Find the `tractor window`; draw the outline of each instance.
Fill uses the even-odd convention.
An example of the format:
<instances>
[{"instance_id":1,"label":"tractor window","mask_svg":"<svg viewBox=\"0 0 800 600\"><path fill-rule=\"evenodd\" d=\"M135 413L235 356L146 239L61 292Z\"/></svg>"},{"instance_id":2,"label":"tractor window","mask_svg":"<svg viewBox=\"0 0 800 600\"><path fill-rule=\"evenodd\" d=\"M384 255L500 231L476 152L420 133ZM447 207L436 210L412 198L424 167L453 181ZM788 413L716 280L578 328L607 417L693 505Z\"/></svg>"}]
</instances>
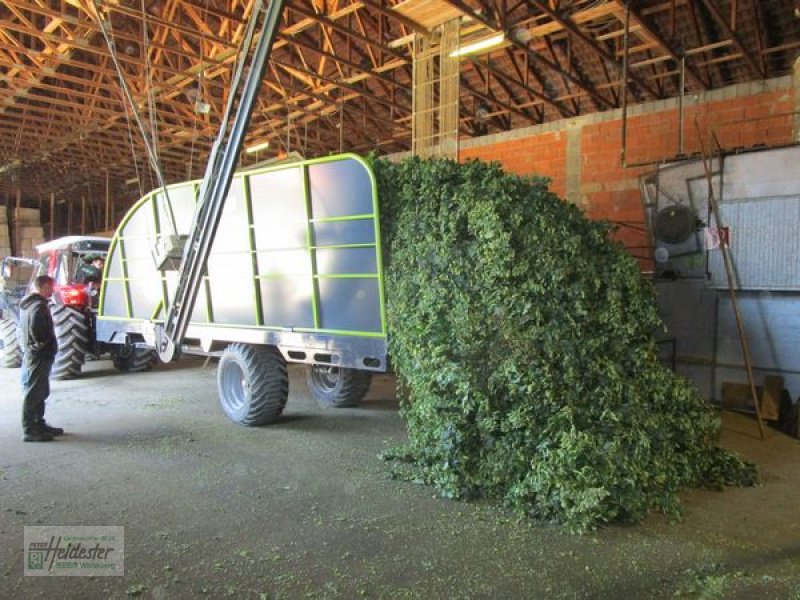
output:
<instances>
[{"instance_id":1,"label":"tractor window","mask_svg":"<svg viewBox=\"0 0 800 600\"><path fill-rule=\"evenodd\" d=\"M37 277L41 275L49 275L50 254L44 254L39 257L38 261L34 267L31 282L32 283L33 278Z\"/></svg>"},{"instance_id":2,"label":"tractor window","mask_svg":"<svg viewBox=\"0 0 800 600\"><path fill-rule=\"evenodd\" d=\"M89 281L100 282L99 276L102 276L102 269L98 272L93 265L93 260L97 258L102 258L105 262L106 252L73 252L70 266L71 282L80 283L88 283ZM94 276L97 272L98 276Z\"/></svg>"},{"instance_id":3,"label":"tractor window","mask_svg":"<svg viewBox=\"0 0 800 600\"><path fill-rule=\"evenodd\" d=\"M53 276L58 285L65 285L70 283L71 279L71 268L70 262L66 253L59 253L55 270Z\"/></svg>"}]
</instances>

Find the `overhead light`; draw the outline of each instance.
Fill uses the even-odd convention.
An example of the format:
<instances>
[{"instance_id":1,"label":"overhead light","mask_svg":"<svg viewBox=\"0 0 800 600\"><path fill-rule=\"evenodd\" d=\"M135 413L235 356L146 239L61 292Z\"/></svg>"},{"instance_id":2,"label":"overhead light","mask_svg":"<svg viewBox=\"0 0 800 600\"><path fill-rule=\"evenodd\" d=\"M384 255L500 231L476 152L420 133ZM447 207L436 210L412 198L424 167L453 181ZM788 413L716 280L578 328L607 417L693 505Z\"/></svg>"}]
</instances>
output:
<instances>
[{"instance_id":1,"label":"overhead light","mask_svg":"<svg viewBox=\"0 0 800 600\"><path fill-rule=\"evenodd\" d=\"M269 148L269 140L264 142L260 143L246 148L245 152L248 154L253 154L265 149Z\"/></svg>"},{"instance_id":2,"label":"overhead light","mask_svg":"<svg viewBox=\"0 0 800 600\"><path fill-rule=\"evenodd\" d=\"M134 177L125 181L125 184L128 185L133 185L139 182L139 178L138 177Z\"/></svg>"},{"instance_id":3,"label":"overhead light","mask_svg":"<svg viewBox=\"0 0 800 600\"><path fill-rule=\"evenodd\" d=\"M19 159L15 159L10 162L4 165L0 166L0 173L12 170L20 166L22 161Z\"/></svg>"},{"instance_id":4,"label":"overhead light","mask_svg":"<svg viewBox=\"0 0 800 600\"><path fill-rule=\"evenodd\" d=\"M450 53L449 57L456 57L479 52L492 48L501 44L505 41L505 33L502 32L495 35L467 44Z\"/></svg>"},{"instance_id":5,"label":"overhead light","mask_svg":"<svg viewBox=\"0 0 800 600\"><path fill-rule=\"evenodd\" d=\"M205 115L211 113L211 105L198 99L199 100L195 100L194 109L196 113Z\"/></svg>"},{"instance_id":6,"label":"overhead light","mask_svg":"<svg viewBox=\"0 0 800 600\"><path fill-rule=\"evenodd\" d=\"M532 34L527 28L523 27L519 27L513 31L513 36L516 41L523 44L527 44L532 38Z\"/></svg>"}]
</instances>

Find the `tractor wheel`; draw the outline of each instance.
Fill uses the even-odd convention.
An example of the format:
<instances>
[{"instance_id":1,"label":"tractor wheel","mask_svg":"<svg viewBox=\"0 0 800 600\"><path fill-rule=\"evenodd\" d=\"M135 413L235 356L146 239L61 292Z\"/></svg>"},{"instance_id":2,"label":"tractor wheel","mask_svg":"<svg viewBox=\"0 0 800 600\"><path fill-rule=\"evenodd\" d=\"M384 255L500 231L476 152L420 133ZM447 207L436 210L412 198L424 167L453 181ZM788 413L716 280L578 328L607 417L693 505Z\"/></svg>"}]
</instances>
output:
<instances>
[{"instance_id":1,"label":"tractor wheel","mask_svg":"<svg viewBox=\"0 0 800 600\"><path fill-rule=\"evenodd\" d=\"M69 379L78 376L85 361L89 346L89 327L86 316L82 311L64 305L53 305L52 314L58 345L58 350L51 373L53 379Z\"/></svg>"},{"instance_id":2,"label":"tractor wheel","mask_svg":"<svg viewBox=\"0 0 800 600\"><path fill-rule=\"evenodd\" d=\"M358 406L366 394L371 384L371 373L354 369L319 365L312 365L308 371L307 383L310 391L321 406L337 408Z\"/></svg>"},{"instance_id":3,"label":"tractor wheel","mask_svg":"<svg viewBox=\"0 0 800 600\"><path fill-rule=\"evenodd\" d=\"M151 369L157 360L157 355L155 351L149 348L142 348L129 344L116 346L111 353L113 363L116 369L122 372L134 373L147 371Z\"/></svg>"},{"instance_id":4,"label":"tractor wheel","mask_svg":"<svg viewBox=\"0 0 800 600\"><path fill-rule=\"evenodd\" d=\"M17 333L17 327L15 321L7 319L0 319L0 366L7 368L16 368L20 367L22 358L22 353Z\"/></svg>"},{"instance_id":5,"label":"tractor wheel","mask_svg":"<svg viewBox=\"0 0 800 600\"><path fill-rule=\"evenodd\" d=\"M277 419L282 412L287 401L289 384L286 362L277 348L270 346L259 346L237 343L229 345L224 351L218 365L217 378L218 390L221 406L230 419L239 424L247 426L257 426L269 423Z\"/></svg>"}]
</instances>

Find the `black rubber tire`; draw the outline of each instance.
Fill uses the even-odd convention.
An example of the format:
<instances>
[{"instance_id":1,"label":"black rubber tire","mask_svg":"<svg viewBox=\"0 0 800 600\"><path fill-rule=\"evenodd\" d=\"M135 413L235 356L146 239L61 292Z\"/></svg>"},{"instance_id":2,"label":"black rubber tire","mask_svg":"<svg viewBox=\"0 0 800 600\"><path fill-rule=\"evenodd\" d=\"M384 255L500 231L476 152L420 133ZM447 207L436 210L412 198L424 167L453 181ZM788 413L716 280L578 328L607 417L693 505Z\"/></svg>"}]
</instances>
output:
<instances>
[{"instance_id":1,"label":"black rubber tire","mask_svg":"<svg viewBox=\"0 0 800 600\"><path fill-rule=\"evenodd\" d=\"M59 305L53 305L51 309L58 345L58 351L50 374L53 379L70 379L78 376L85 361L89 346L89 326L86 315L81 311L67 306Z\"/></svg>"},{"instance_id":2,"label":"black rubber tire","mask_svg":"<svg viewBox=\"0 0 800 600\"><path fill-rule=\"evenodd\" d=\"M4 368L17 368L21 366L22 356L22 352L17 333L17 326L15 321L8 319L0 319L0 366Z\"/></svg>"},{"instance_id":3,"label":"black rubber tire","mask_svg":"<svg viewBox=\"0 0 800 600\"><path fill-rule=\"evenodd\" d=\"M112 361L116 369L122 372L131 373L145 372L151 369L157 361L157 355L154 349L138 347L126 344L117 346L111 351Z\"/></svg>"},{"instance_id":4,"label":"black rubber tire","mask_svg":"<svg viewBox=\"0 0 800 600\"><path fill-rule=\"evenodd\" d=\"M358 406L368 392L371 383L372 373L354 369L319 365L311 365L307 373L308 389L322 407L341 408Z\"/></svg>"},{"instance_id":5,"label":"black rubber tire","mask_svg":"<svg viewBox=\"0 0 800 600\"><path fill-rule=\"evenodd\" d=\"M245 426L259 426L273 422L281 415L288 398L289 383L286 362L277 348L270 346L262 346L234 343L225 349L219 362L217 373L217 383L220 403L224 411L232 421Z\"/></svg>"}]
</instances>

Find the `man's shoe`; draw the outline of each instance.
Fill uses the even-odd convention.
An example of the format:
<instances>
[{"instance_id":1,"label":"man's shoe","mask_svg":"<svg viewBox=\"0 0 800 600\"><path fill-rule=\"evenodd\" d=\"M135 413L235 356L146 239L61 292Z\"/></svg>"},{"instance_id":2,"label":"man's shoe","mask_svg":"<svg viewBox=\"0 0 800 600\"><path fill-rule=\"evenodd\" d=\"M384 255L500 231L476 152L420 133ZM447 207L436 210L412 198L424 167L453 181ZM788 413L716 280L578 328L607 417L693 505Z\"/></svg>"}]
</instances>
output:
<instances>
[{"instance_id":1,"label":"man's shoe","mask_svg":"<svg viewBox=\"0 0 800 600\"><path fill-rule=\"evenodd\" d=\"M23 442L48 442L53 440L53 435L43 430L35 430L28 432L24 433Z\"/></svg>"},{"instance_id":2,"label":"man's shoe","mask_svg":"<svg viewBox=\"0 0 800 600\"><path fill-rule=\"evenodd\" d=\"M40 423L40 427L42 431L47 433L54 437L59 436L64 434L64 429L57 427L53 427L49 425L44 421Z\"/></svg>"}]
</instances>

